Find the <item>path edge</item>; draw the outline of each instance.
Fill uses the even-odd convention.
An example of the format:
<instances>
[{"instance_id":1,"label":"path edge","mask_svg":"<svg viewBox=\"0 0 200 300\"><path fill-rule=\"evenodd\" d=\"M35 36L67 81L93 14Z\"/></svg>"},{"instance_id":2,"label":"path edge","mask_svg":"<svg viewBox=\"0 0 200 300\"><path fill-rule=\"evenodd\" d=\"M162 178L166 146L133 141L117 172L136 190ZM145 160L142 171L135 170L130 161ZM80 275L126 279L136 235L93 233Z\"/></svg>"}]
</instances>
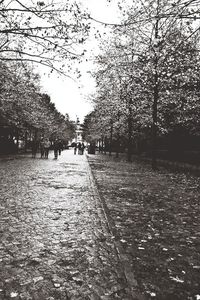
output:
<instances>
[{"instance_id":1,"label":"path edge","mask_svg":"<svg viewBox=\"0 0 200 300\"><path fill-rule=\"evenodd\" d=\"M124 251L113 220L112 219L109 212L109 209L103 196L100 192L98 188L98 184L93 171L90 165L89 158L90 157L86 154L87 161L88 165L88 171L92 189L97 202L99 203L106 221L108 229L110 233L114 238L113 241L116 251L119 262L122 267L123 273L129 294L131 296L131 300L146 300L146 297L138 292L138 284L134 274L130 266L130 259L126 253Z\"/></svg>"}]
</instances>

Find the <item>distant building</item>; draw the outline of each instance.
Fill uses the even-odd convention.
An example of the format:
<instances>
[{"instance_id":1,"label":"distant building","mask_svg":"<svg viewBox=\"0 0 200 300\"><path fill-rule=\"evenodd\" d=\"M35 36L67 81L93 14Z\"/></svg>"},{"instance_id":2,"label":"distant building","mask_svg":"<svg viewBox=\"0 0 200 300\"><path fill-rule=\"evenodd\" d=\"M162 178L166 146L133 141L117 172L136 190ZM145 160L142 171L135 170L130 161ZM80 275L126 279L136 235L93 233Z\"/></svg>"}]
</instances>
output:
<instances>
[{"instance_id":1,"label":"distant building","mask_svg":"<svg viewBox=\"0 0 200 300\"><path fill-rule=\"evenodd\" d=\"M72 142L79 143L79 142L82 143L83 141L82 132L83 134L83 128L82 123L81 125L78 117L75 124L76 126L76 133L75 137Z\"/></svg>"}]
</instances>

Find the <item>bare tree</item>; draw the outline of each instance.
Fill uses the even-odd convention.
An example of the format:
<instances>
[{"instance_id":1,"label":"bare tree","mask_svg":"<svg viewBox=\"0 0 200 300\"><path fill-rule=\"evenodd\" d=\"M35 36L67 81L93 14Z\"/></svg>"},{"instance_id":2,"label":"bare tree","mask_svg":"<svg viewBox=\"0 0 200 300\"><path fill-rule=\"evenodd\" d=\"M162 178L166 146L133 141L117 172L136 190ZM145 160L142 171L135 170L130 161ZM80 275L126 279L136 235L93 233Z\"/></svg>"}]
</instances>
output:
<instances>
[{"instance_id":1,"label":"bare tree","mask_svg":"<svg viewBox=\"0 0 200 300\"><path fill-rule=\"evenodd\" d=\"M67 0L62 2L58 2L53 0L43 1L38 1L2 0L0 3L0 18L1 22L0 29L0 35L1 39L0 48L0 59L6 61L27 61L41 64L61 72L65 66L65 60L69 59L72 60L79 58L84 54L83 50L81 46L86 39L89 28L89 24L86 20L88 15L82 11L76 2Z\"/></svg>"}]
</instances>

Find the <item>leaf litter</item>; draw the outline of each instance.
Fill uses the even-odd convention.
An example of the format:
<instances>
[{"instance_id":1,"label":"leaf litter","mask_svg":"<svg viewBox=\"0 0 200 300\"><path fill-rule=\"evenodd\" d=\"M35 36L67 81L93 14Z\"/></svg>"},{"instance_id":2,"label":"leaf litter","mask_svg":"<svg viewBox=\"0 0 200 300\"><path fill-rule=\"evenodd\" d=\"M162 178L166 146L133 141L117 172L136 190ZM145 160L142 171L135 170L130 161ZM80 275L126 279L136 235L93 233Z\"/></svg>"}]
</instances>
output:
<instances>
[{"instance_id":1,"label":"leaf litter","mask_svg":"<svg viewBox=\"0 0 200 300\"><path fill-rule=\"evenodd\" d=\"M199 192L200 182L199 178L188 174L180 173L171 173L164 169L154 172L144 163L134 162L130 164L121 160L115 161L107 156L100 155L96 155L89 158L90 165L94 174L100 194L105 201L124 249L131 258L130 263L142 293L149 297L156 299L200 299L199 293L200 271L199 263L200 259L200 247L198 242L199 238L200 226ZM99 169L104 170L103 174Z\"/></svg>"}]
</instances>

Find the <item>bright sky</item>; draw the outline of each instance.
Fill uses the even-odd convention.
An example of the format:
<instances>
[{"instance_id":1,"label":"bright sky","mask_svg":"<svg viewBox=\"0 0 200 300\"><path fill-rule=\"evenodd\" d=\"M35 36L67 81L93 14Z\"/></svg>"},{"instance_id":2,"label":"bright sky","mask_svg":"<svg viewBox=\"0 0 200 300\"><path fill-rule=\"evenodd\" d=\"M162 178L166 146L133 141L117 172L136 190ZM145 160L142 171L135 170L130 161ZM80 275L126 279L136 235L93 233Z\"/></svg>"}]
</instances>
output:
<instances>
[{"instance_id":1,"label":"bright sky","mask_svg":"<svg viewBox=\"0 0 200 300\"><path fill-rule=\"evenodd\" d=\"M92 106L87 99L87 96L95 91L95 82L87 72L93 66L91 61L87 63L83 63L80 67L83 75L78 82L76 82L69 78L63 77L58 77L58 74L54 73L50 75L41 73L41 79L42 91L50 95L51 99L55 104L57 109L63 114L68 113L71 120L76 120L76 117L80 117L79 118L82 123L84 116L92 110ZM116 11L116 1L113 1L110 5L107 0L102 0L98 1L94 0L78 0L91 12L91 16L96 19L107 22L112 22L117 21L117 14L112 12ZM88 54L92 53L97 51L97 41L91 38L91 41L87 43L87 48Z\"/></svg>"}]
</instances>

